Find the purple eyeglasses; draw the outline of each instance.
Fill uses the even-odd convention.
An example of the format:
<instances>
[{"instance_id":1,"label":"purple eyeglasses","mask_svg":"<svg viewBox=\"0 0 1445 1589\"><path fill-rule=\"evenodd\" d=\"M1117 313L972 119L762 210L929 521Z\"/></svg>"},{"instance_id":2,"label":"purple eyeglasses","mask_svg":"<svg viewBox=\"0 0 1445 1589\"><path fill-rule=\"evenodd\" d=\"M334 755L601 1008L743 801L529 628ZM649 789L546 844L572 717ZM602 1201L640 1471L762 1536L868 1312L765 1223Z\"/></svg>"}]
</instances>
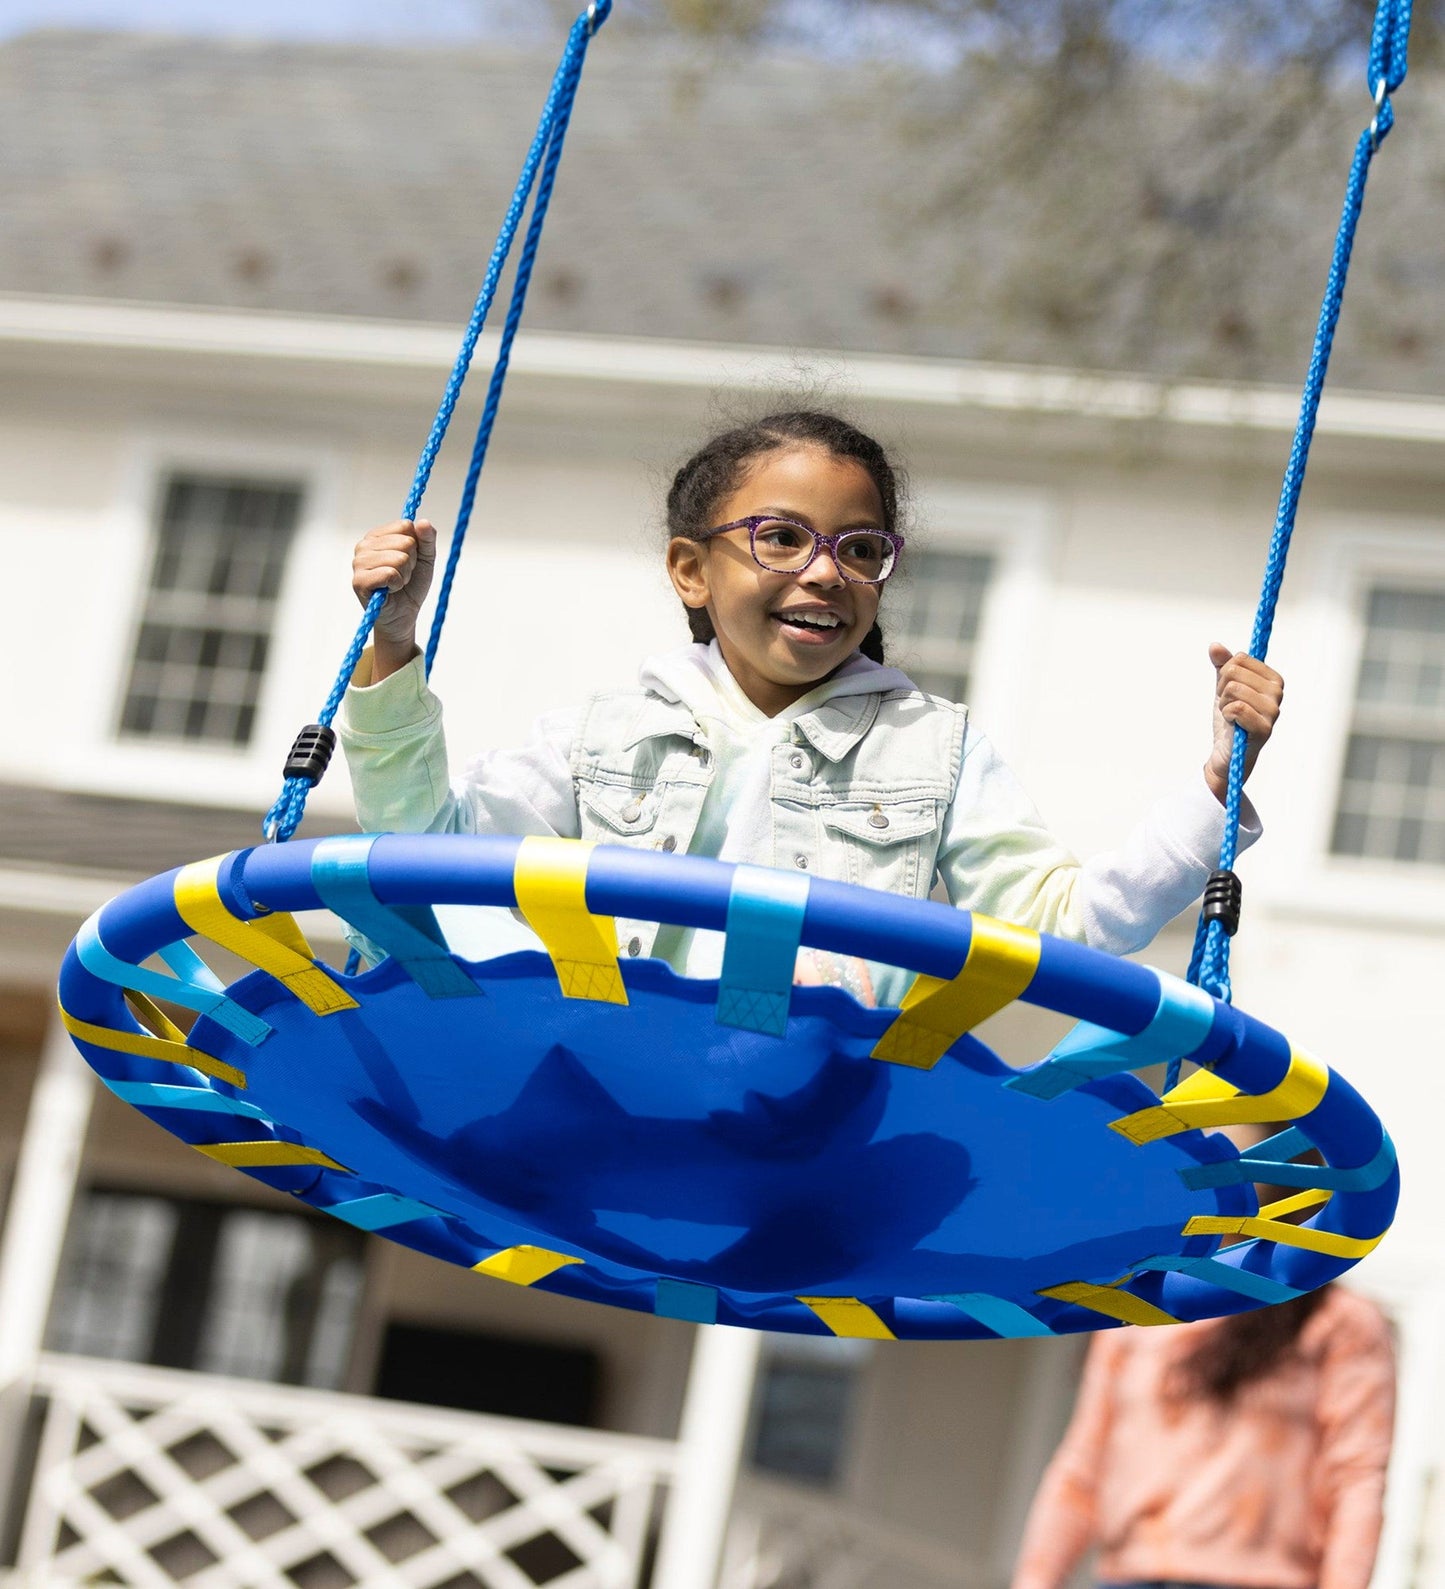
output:
<instances>
[{"instance_id":1,"label":"purple eyeglasses","mask_svg":"<svg viewBox=\"0 0 1445 1589\"><path fill-rule=\"evenodd\" d=\"M750 553L757 564L769 572L802 573L825 549L844 578L855 583L882 584L894 571L905 540L901 535L881 530L849 530L827 536L799 523L772 515L753 515L706 531L703 540L737 529L748 529Z\"/></svg>"}]
</instances>

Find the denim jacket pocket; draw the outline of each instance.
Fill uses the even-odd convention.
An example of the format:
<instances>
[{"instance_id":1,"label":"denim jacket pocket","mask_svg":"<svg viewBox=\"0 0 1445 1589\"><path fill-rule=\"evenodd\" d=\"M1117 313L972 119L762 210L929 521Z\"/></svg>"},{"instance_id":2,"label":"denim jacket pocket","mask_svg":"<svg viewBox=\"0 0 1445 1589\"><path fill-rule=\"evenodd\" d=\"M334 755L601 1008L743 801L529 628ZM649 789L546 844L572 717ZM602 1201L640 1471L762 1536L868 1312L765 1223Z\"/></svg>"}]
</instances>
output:
<instances>
[{"instance_id":1,"label":"denim jacket pocket","mask_svg":"<svg viewBox=\"0 0 1445 1589\"><path fill-rule=\"evenodd\" d=\"M660 801L655 789L610 784L584 783L577 789L581 837L601 844L634 843L650 846L652 832L658 820Z\"/></svg>"},{"instance_id":2,"label":"denim jacket pocket","mask_svg":"<svg viewBox=\"0 0 1445 1589\"><path fill-rule=\"evenodd\" d=\"M855 883L902 895L926 896L932 885L942 814L940 802L933 800L830 806L819 812L824 826L827 874Z\"/></svg>"}]
</instances>

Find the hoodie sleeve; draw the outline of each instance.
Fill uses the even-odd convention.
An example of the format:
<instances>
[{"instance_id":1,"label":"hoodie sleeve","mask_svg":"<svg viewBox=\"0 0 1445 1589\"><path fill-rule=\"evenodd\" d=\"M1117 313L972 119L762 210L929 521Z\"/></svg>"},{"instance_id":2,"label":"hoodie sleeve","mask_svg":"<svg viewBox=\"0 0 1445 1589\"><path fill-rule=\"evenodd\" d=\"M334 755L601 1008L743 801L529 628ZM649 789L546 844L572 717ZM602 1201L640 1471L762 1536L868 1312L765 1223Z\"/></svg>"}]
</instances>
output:
<instances>
[{"instance_id":1,"label":"hoodie sleeve","mask_svg":"<svg viewBox=\"0 0 1445 1589\"><path fill-rule=\"evenodd\" d=\"M1156 803L1120 846L1082 864L1052 835L1013 774L984 735L970 727L966 733L956 793L945 817L937 869L953 904L1067 938L1119 955L1146 946L1164 925L1199 896L1218 857L1225 813L1200 778L1197 788L1186 787ZM1240 833L1241 851L1259 837L1260 827L1252 806L1245 802Z\"/></svg>"},{"instance_id":2,"label":"hoodie sleeve","mask_svg":"<svg viewBox=\"0 0 1445 1589\"><path fill-rule=\"evenodd\" d=\"M576 712L558 712L539 719L526 745L477 755L457 781L450 781L441 703L428 687L420 655L378 684L372 684L370 651L364 655L346 695L338 727L352 782L358 820L364 831L533 834L578 837L577 805L568 761L576 729Z\"/></svg>"}]
</instances>

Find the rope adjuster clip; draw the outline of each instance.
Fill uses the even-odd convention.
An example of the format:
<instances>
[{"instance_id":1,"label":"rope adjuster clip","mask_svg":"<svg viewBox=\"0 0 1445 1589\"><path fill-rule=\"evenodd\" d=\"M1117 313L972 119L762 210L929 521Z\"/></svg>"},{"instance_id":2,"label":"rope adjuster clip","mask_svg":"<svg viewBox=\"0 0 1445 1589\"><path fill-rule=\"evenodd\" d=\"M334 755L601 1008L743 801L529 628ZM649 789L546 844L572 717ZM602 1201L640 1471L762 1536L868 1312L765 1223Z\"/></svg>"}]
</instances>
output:
<instances>
[{"instance_id":1,"label":"rope adjuster clip","mask_svg":"<svg viewBox=\"0 0 1445 1589\"><path fill-rule=\"evenodd\" d=\"M1368 129L1371 142L1372 153L1378 151L1380 139L1379 130L1380 117L1386 101L1388 92L1386 78L1381 76L1377 84L1374 97L1375 112Z\"/></svg>"},{"instance_id":2,"label":"rope adjuster clip","mask_svg":"<svg viewBox=\"0 0 1445 1589\"><path fill-rule=\"evenodd\" d=\"M284 767L283 777L288 780L295 778L303 779L313 787L318 783L326 770L336 745L336 736L333 730L323 724L313 723L302 728L295 738Z\"/></svg>"},{"instance_id":3,"label":"rope adjuster clip","mask_svg":"<svg viewBox=\"0 0 1445 1589\"><path fill-rule=\"evenodd\" d=\"M1226 935L1231 937L1238 931L1242 907L1242 883L1232 870L1218 869L1211 873L1205 887L1202 908L1202 918L1207 923L1219 921Z\"/></svg>"}]
</instances>

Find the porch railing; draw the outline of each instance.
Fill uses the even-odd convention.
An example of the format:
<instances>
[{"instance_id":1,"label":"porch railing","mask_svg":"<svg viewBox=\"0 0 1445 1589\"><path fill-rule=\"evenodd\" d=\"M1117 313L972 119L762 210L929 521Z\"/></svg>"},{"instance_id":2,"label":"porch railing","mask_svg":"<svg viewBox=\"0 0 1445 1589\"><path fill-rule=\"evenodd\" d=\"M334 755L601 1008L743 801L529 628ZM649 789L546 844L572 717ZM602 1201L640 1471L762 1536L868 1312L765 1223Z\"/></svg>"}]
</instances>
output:
<instances>
[{"instance_id":1,"label":"porch railing","mask_svg":"<svg viewBox=\"0 0 1445 1589\"><path fill-rule=\"evenodd\" d=\"M794 1485L754 1478L742 1481L737 1491L718 1589L933 1589L987 1589L994 1579L965 1553L869 1518L850 1506L816 1497Z\"/></svg>"},{"instance_id":2,"label":"porch railing","mask_svg":"<svg viewBox=\"0 0 1445 1589\"><path fill-rule=\"evenodd\" d=\"M33 1385L38 1437L12 1581L25 1586L115 1583L145 1589L387 1589L634 1589L643 1579L649 1537L675 1458L666 1442L52 1354L40 1359Z\"/></svg>"}]
</instances>

